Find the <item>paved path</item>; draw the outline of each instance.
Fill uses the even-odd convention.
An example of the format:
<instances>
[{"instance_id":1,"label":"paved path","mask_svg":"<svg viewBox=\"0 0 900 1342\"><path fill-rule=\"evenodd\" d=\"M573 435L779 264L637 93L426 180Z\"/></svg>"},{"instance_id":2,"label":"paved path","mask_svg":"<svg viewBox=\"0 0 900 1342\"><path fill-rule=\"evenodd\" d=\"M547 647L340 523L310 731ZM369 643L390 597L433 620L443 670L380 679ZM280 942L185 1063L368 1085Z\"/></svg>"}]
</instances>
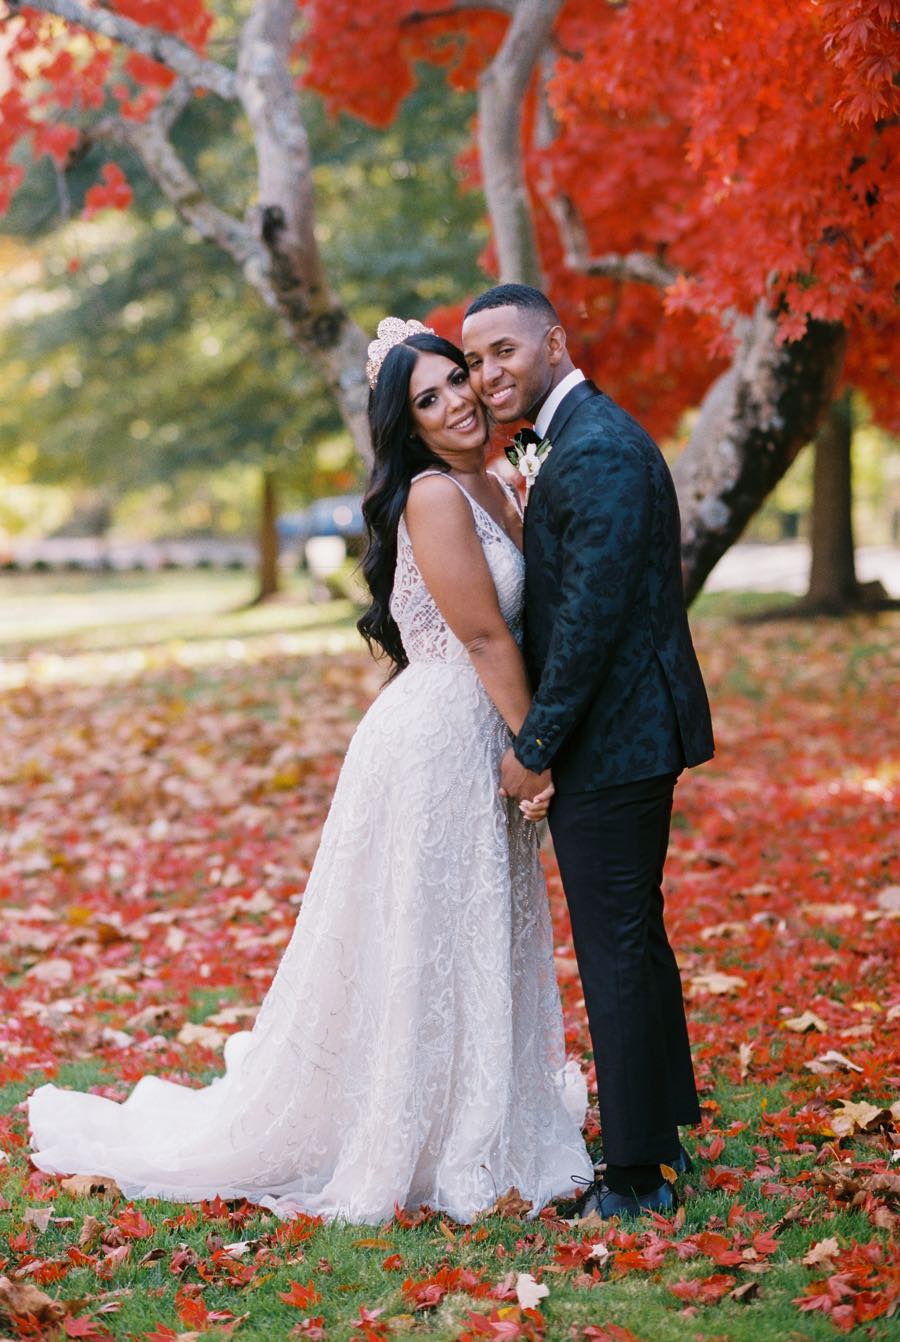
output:
<instances>
[{"instance_id":1,"label":"paved path","mask_svg":"<svg viewBox=\"0 0 900 1342\"><path fill-rule=\"evenodd\" d=\"M704 590L710 592L729 590L778 591L801 595L806 591L809 571L809 546L804 540L780 543L738 543L723 556L706 582ZM900 547L861 547L856 550L857 577L862 581L879 580L891 596L900 598Z\"/></svg>"},{"instance_id":2,"label":"paved path","mask_svg":"<svg viewBox=\"0 0 900 1342\"><path fill-rule=\"evenodd\" d=\"M229 541L217 540L144 543L90 539L55 539L20 543L12 547L18 561L27 567L39 560L58 568L74 562L89 569L106 564L118 569L128 569L138 565L152 571L166 563L188 569L204 562L218 568L236 564L253 570L257 557L253 542L245 540ZM776 543L738 543L725 554L705 584L705 591L739 590L780 591L800 595L806 591L809 566L809 546L804 540ZM862 581L879 578L891 596L900 598L900 547L862 547L857 550L857 574ZM284 562L292 567L298 557L285 546Z\"/></svg>"}]
</instances>

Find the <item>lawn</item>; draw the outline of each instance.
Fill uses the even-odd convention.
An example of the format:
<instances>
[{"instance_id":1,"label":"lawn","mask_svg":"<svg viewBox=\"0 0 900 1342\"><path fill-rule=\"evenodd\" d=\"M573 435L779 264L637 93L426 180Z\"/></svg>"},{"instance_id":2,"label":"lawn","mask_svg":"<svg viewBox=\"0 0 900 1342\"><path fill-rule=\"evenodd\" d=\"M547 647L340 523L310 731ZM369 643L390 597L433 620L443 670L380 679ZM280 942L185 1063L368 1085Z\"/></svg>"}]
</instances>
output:
<instances>
[{"instance_id":1,"label":"lawn","mask_svg":"<svg viewBox=\"0 0 900 1342\"><path fill-rule=\"evenodd\" d=\"M240 610L250 595L247 575L177 575L54 578L0 579L0 1247L0 1336L165 1339L234 1334L239 1339L368 1337L642 1339L646 1342L889 1337L900 1283L894 1263L900 1199L900 1065L897 1060L900 882L897 813L895 615L841 622L737 624L738 594L700 602L693 625L714 705L718 757L679 783L668 877L669 924L683 972L704 1120L688 1141L698 1168L681 1183L684 1205L674 1220L583 1226L567 1222L565 1204L525 1221L508 1201L470 1228L423 1211L368 1228L279 1222L247 1204L128 1204L116 1190L64 1185L29 1168L21 1100L45 1078L122 1097L146 1070L198 1083L217 1074L223 1040L258 1003L294 921L344 748L381 677L356 642L349 605L309 606L300 587L272 607ZM592 1067L562 893L549 852L547 866L569 1050ZM530 1279L548 1292L529 1306Z\"/></svg>"}]
</instances>

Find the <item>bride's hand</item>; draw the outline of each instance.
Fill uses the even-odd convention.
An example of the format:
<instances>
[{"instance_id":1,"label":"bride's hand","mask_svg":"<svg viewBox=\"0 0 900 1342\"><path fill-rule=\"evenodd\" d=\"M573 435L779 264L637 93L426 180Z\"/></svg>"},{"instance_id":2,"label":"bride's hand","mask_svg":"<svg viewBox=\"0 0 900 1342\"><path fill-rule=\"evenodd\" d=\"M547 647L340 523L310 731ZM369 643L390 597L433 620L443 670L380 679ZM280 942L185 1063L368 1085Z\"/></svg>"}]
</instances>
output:
<instances>
[{"instance_id":1,"label":"bride's hand","mask_svg":"<svg viewBox=\"0 0 900 1342\"><path fill-rule=\"evenodd\" d=\"M551 800L555 792L552 780L545 789L529 801L525 799L519 803L519 807L524 816L533 823L537 823L546 818Z\"/></svg>"}]
</instances>

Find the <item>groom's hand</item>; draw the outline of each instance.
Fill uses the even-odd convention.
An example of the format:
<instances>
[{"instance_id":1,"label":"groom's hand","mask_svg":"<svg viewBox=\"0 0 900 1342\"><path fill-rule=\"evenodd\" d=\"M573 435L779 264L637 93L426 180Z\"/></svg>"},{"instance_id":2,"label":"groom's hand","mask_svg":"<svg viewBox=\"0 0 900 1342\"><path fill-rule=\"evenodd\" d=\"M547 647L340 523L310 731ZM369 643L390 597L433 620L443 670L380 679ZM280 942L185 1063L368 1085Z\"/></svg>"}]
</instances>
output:
<instances>
[{"instance_id":1,"label":"groom's hand","mask_svg":"<svg viewBox=\"0 0 900 1342\"><path fill-rule=\"evenodd\" d=\"M539 774L532 772L519 762L510 746L502 757L500 768L500 795L518 800L531 800L546 789L551 782L551 772L547 770Z\"/></svg>"}]
</instances>

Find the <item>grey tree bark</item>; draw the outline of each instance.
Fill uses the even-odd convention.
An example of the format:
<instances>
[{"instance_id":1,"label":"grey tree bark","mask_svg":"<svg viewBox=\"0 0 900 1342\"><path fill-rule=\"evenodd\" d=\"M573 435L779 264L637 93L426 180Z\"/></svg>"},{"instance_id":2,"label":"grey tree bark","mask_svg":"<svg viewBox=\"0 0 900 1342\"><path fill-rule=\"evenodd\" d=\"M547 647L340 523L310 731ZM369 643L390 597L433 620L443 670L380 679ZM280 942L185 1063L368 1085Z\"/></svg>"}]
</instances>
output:
<instances>
[{"instance_id":1,"label":"grey tree bark","mask_svg":"<svg viewBox=\"0 0 900 1342\"><path fill-rule=\"evenodd\" d=\"M713 384L703 401L690 440L674 465L673 473L681 511L683 568L686 600L693 601L715 564L736 539L799 452L812 437L824 412L831 403L842 365L846 336L841 326L813 322L801 341L777 345L775 318L761 302L745 330L730 367Z\"/></svg>"},{"instance_id":2,"label":"grey tree bark","mask_svg":"<svg viewBox=\"0 0 900 1342\"><path fill-rule=\"evenodd\" d=\"M368 389L364 369L368 340L361 328L353 322L330 286L315 236L315 203L309 145L289 61L298 10L296 0L256 0L241 35L238 68L238 93L254 134L258 162L259 202L254 229L268 256L267 279L277 307L297 345L310 357L331 391L362 458L372 460L366 413Z\"/></svg>"},{"instance_id":3,"label":"grey tree bark","mask_svg":"<svg viewBox=\"0 0 900 1342\"><path fill-rule=\"evenodd\" d=\"M479 149L483 185L492 224L501 282L516 281L540 287L543 281L528 188L525 179L522 144L522 103L537 63L547 43L563 0L515 0L504 40L495 57L482 74L478 85Z\"/></svg>"},{"instance_id":4,"label":"grey tree bark","mask_svg":"<svg viewBox=\"0 0 900 1342\"><path fill-rule=\"evenodd\" d=\"M228 254L263 300L282 316L291 339L316 367L334 397L360 456L368 463L371 452L366 416L367 390L364 369L368 337L350 317L328 283L315 235L315 209L309 146L289 62L298 15L296 0L255 0L241 32L237 72L200 56L179 39L80 0L30 0L29 7L51 14L158 60L180 76L177 85L145 124L107 118L86 132L78 152L100 138L129 144L139 156L147 173L185 221ZM180 159L169 137L170 128L198 88L208 89L224 99L241 103L253 131L258 163L258 204L245 221L234 217L211 202L198 181Z\"/></svg>"}]
</instances>

